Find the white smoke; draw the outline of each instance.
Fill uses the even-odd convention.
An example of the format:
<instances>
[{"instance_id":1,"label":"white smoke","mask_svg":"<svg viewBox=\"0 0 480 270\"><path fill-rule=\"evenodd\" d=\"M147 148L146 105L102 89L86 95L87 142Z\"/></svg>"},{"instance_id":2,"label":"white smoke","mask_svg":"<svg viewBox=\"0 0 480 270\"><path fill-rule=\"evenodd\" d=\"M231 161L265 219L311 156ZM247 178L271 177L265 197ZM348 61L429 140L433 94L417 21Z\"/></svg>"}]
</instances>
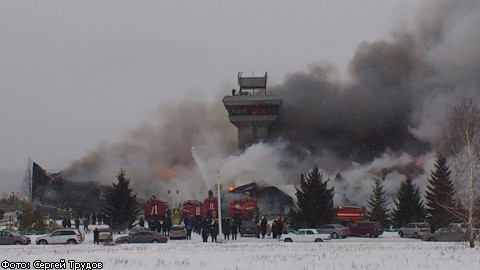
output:
<instances>
[{"instance_id":1,"label":"white smoke","mask_svg":"<svg viewBox=\"0 0 480 270\"><path fill-rule=\"evenodd\" d=\"M374 179L382 178L388 195L392 198L401 181L408 177L424 191L437 148L446 130L451 108L466 96L480 101L480 51L479 46L480 4L477 0L461 1L427 1L418 21L413 29L396 29L390 40L361 44L351 63L352 79L344 82L331 78L332 67L312 67L309 71L290 74L283 83L271 88L282 92L284 111L290 110L291 114L283 116L282 125L276 127L276 140L270 143L253 145L243 153L236 152L236 128L228 122L227 113L220 100L227 90L217 94L214 102L198 97L188 99L179 104L161 104L157 119L144 123L118 143L102 146L86 157L72 164L66 171L68 180L95 180L104 183L112 183L120 168L124 168L139 196L143 198L155 193L159 198L174 199L166 192L180 190L176 200L189 199L204 199L219 179L224 188L255 182L276 186L295 199L295 185L299 183L300 175L306 174L316 163L335 188L335 201L336 205L351 204L363 206L371 193ZM335 179L338 172L343 180Z\"/></svg>"}]
</instances>

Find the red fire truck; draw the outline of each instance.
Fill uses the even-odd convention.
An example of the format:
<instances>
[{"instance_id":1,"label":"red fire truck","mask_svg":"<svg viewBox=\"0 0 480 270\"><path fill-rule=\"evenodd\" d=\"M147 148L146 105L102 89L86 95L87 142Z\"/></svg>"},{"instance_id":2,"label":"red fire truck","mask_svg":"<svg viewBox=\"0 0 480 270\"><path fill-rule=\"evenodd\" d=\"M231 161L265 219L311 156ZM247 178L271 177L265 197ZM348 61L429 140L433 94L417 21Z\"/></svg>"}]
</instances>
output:
<instances>
[{"instance_id":1,"label":"red fire truck","mask_svg":"<svg viewBox=\"0 0 480 270\"><path fill-rule=\"evenodd\" d=\"M336 218L341 224L346 225L360 221L367 219L366 218L366 208L364 207L352 206L338 206L340 207L336 207Z\"/></svg>"},{"instance_id":2,"label":"red fire truck","mask_svg":"<svg viewBox=\"0 0 480 270\"><path fill-rule=\"evenodd\" d=\"M201 217L203 214L203 203L199 201L195 200L188 200L183 203L182 215L184 219L192 219L196 217Z\"/></svg>"},{"instance_id":3,"label":"red fire truck","mask_svg":"<svg viewBox=\"0 0 480 270\"><path fill-rule=\"evenodd\" d=\"M167 213L168 209L168 205L167 203L156 198L153 194L145 204L144 207L144 212L145 220L149 223L149 227L152 224L156 224L158 220L159 221L164 219Z\"/></svg>"},{"instance_id":4,"label":"red fire truck","mask_svg":"<svg viewBox=\"0 0 480 270\"><path fill-rule=\"evenodd\" d=\"M182 208L182 217L185 219L191 219L195 220L205 218L210 218L215 217L218 212L218 201L217 197L214 197L212 191L209 191L207 198L202 202L196 200L192 200L184 201Z\"/></svg>"},{"instance_id":5,"label":"red fire truck","mask_svg":"<svg viewBox=\"0 0 480 270\"><path fill-rule=\"evenodd\" d=\"M257 199L255 198L251 198L249 192L245 192L245 198L241 199L234 200L230 203L230 207L229 212L230 216L237 218L255 220L253 219L258 219L259 213L259 203Z\"/></svg>"},{"instance_id":6,"label":"red fire truck","mask_svg":"<svg viewBox=\"0 0 480 270\"><path fill-rule=\"evenodd\" d=\"M218 212L219 207L218 206L218 198L213 196L213 192L209 190L209 194L208 198L205 199L203 205L202 216L206 218L211 218L216 217L216 215Z\"/></svg>"}]
</instances>

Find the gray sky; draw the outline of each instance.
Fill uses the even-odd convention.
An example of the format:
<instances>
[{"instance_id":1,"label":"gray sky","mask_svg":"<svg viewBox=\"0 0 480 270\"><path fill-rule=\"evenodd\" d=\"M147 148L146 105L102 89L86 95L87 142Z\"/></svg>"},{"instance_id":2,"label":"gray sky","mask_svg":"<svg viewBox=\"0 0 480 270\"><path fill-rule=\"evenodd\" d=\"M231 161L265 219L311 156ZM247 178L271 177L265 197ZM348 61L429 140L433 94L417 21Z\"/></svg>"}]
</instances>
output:
<instances>
[{"instance_id":1,"label":"gray sky","mask_svg":"<svg viewBox=\"0 0 480 270\"><path fill-rule=\"evenodd\" d=\"M390 30L408 23L416 7L413 1L388 0L295 1L114 1L0 1L0 196L8 192L19 190L29 156L51 173L62 170L74 160L80 159L103 142L113 143L121 139L127 131L150 119L160 103L170 100L179 101L187 95L202 95L212 98L224 88L226 95L236 84L237 72L263 74L266 70L269 75L269 85L280 83L285 75L306 69L308 64L330 62L338 68L341 76L345 76L348 62L361 42L387 38Z\"/></svg>"}]
</instances>

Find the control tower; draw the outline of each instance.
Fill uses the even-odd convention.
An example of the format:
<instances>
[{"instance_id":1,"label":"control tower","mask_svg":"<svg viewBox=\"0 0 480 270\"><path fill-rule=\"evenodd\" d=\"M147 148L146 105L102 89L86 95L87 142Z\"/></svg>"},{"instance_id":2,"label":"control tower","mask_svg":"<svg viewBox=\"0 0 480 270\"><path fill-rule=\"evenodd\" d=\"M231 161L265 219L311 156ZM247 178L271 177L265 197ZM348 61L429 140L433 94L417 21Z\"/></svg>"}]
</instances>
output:
<instances>
[{"instance_id":1,"label":"control tower","mask_svg":"<svg viewBox=\"0 0 480 270\"><path fill-rule=\"evenodd\" d=\"M277 112L282 101L279 95L275 95L267 94L267 73L262 77L243 77L241 71L238 75L238 83L240 88L238 92L233 88L231 96L224 96L223 101L229 115L229 119L238 129L238 147L243 150L255 143L267 141L269 135L268 128L277 118Z\"/></svg>"}]
</instances>

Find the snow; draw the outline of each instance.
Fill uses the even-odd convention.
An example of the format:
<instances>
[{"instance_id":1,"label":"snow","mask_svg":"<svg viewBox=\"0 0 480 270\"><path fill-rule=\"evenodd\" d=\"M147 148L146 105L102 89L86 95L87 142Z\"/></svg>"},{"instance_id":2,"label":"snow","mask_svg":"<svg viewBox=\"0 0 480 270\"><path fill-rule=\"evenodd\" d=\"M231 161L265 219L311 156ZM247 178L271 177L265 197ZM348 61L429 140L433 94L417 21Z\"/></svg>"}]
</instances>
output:
<instances>
[{"instance_id":1,"label":"snow","mask_svg":"<svg viewBox=\"0 0 480 270\"><path fill-rule=\"evenodd\" d=\"M417 239L401 238L395 233L387 232L378 238L349 237L321 243L285 243L272 239L259 239L251 237L241 237L237 240L228 240L224 243L202 243L200 235L192 234L192 240L171 240L164 244L125 244L110 246L94 245L91 233L86 235L86 241L78 245L62 245L38 246L34 244L26 246L0 246L0 261L19 262L30 262L31 269L35 260L46 262L59 262L63 259L66 263L66 269L71 269L68 260L79 262L101 262L104 269L232 269L236 270L249 269L291 270L296 269L308 270L313 269L437 269L478 269L480 265L480 248L468 248L467 243L457 243L423 242ZM31 236L33 244L38 236Z\"/></svg>"}]
</instances>

